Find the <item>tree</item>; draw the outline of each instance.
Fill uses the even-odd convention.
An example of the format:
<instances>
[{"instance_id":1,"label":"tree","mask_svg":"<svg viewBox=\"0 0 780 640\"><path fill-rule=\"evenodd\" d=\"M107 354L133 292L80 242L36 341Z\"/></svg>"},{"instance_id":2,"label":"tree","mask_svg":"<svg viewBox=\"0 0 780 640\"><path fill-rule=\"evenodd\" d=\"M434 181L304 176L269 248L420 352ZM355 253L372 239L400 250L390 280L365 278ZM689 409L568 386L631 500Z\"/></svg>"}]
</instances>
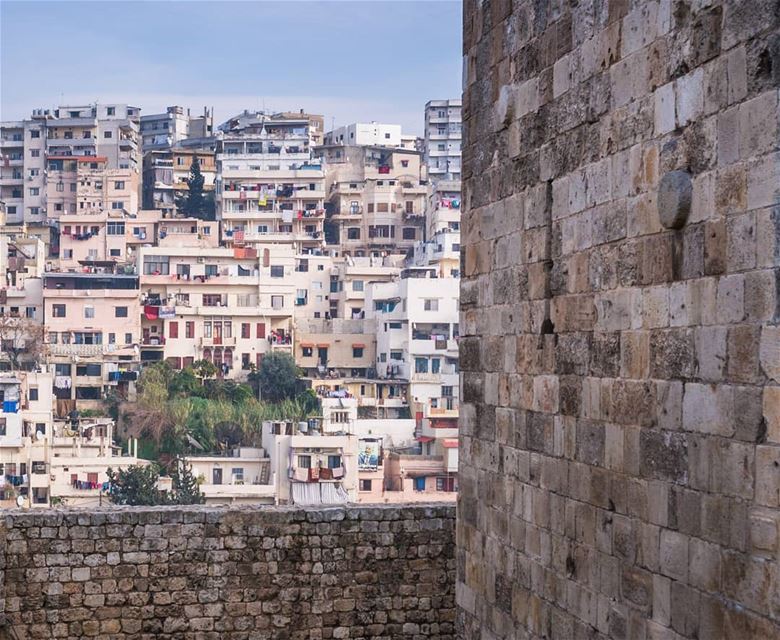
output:
<instances>
[{"instance_id":1,"label":"tree","mask_svg":"<svg viewBox=\"0 0 780 640\"><path fill-rule=\"evenodd\" d=\"M217 367L209 360L202 359L194 362L192 368L196 375L202 380L214 377L217 373Z\"/></svg>"},{"instance_id":2,"label":"tree","mask_svg":"<svg viewBox=\"0 0 780 640\"><path fill-rule=\"evenodd\" d=\"M150 464L145 466L135 465L114 472L112 468L108 468L107 473L109 485L108 494L109 499L115 504L121 505L148 506L163 504L163 496L157 486L159 475L158 466Z\"/></svg>"},{"instance_id":3,"label":"tree","mask_svg":"<svg viewBox=\"0 0 780 640\"><path fill-rule=\"evenodd\" d=\"M191 504L203 504L205 499L193 474L191 465L181 458L175 458L170 464L172 484L172 490L168 493L159 489L160 466L153 464L144 466L136 465L115 472L110 467L107 471L109 482L108 496L113 504L135 506L150 506L172 504L182 505Z\"/></svg>"},{"instance_id":4,"label":"tree","mask_svg":"<svg viewBox=\"0 0 780 640\"><path fill-rule=\"evenodd\" d=\"M204 186L205 180L200 168L200 164L197 156L194 156L190 169L190 176L184 180L188 187L186 194L176 195L176 206L178 211L186 216L207 220L214 219L214 205L213 194L204 193Z\"/></svg>"},{"instance_id":5,"label":"tree","mask_svg":"<svg viewBox=\"0 0 780 640\"><path fill-rule=\"evenodd\" d=\"M293 398L296 394L297 381L299 370L291 354L280 352L266 354L257 370L249 374L249 380L255 388L259 387L263 401L277 402Z\"/></svg>"},{"instance_id":6,"label":"tree","mask_svg":"<svg viewBox=\"0 0 780 640\"><path fill-rule=\"evenodd\" d=\"M46 347L44 343L44 326L28 318L18 317L9 313L3 313L0 317L0 344L2 355L6 357L10 363L12 370L18 370L24 365L32 365L44 354Z\"/></svg>"},{"instance_id":7,"label":"tree","mask_svg":"<svg viewBox=\"0 0 780 640\"><path fill-rule=\"evenodd\" d=\"M184 460L178 459L173 462L171 470L172 484L172 495L168 497L170 503L181 505L200 504L205 503L205 497L201 491L196 478L192 473L192 466Z\"/></svg>"}]
</instances>

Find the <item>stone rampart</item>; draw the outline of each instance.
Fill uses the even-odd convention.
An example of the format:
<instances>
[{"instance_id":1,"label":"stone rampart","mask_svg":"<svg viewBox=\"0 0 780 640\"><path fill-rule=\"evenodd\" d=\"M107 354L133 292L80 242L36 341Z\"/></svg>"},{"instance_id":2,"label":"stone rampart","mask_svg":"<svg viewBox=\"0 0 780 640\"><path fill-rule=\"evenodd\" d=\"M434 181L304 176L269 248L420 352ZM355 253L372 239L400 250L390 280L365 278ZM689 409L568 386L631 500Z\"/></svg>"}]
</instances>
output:
<instances>
[{"instance_id":1,"label":"stone rampart","mask_svg":"<svg viewBox=\"0 0 780 640\"><path fill-rule=\"evenodd\" d=\"M315 509L276 507L219 508L199 507L12 512L0 518L0 564L4 621L0 633L11 640L60 638L69 639L292 640L342 638L398 638L448 640L454 639L454 506L388 506Z\"/></svg>"}]
</instances>

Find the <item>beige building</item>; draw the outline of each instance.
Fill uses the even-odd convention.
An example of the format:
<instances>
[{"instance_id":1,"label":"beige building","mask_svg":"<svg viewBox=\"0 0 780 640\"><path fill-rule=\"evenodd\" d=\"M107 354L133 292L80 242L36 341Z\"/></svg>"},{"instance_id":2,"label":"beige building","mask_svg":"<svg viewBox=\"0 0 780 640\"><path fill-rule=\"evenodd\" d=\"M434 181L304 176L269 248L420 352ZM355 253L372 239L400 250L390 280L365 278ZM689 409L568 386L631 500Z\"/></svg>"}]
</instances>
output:
<instances>
[{"instance_id":1,"label":"beige building","mask_svg":"<svg viewBox=\"0 0 780 640\"><path fill-rule=\"evenodd\" d=\"M192 163L197 157L204 180L204 192L213 192L216 176L216 162L213 139L203 147L188 147L180 146L149 151L144 155L143 166L143 204L144 208L160 210L164 216L173 216L177 215L176 198L185 195L189 188L185 180L189 177Z\"/></svg>"},{"instance_id":2,"label":"beige building","mask_svg":"<svg viewBox=\"0 0 780 640\"><path fill-rule=\"evenodd\" d=\"M327 228L329 244L337 245L343 254L353 256L382 256L394 253L404 254L423 238L426 185L420 153L413 149L376 146L352 146L333 144L317 148L317 154L325 164L328 214Z\"/></svg>"},{"instance_id":3,"label":"beige building","mask_svg":"<svg viewBox=\"0 0 780 640\"><path fill-rule=\"evenodd\" d=\"M38 238L30 236L24 233L25 226L0 226L0 273L4 274L2 284L0 284L0 315L33 320L39 323L43 323L43 310L42 277L44 272L46 256L44 242Z\"/></svg>"},{"instance_id":4,"label":"beige building","mask_svg":"<svg viewBox=\"0 0 780 640\"><path fill-rule=\"evenodd\" d=\"M166 359L179 369L201 359L212 361L224 376L237 377L245 375L251 365L258 365L264 354L272 350L281 350L293 354L293 274L296 261L289 246L282 245L263 249L261 255L249 248L198 247L188 244L184 246L143 247L139 253L139 268L143 298L142 339L141 357L144 362Z\"/></svg>"},{"instance_id":5,"label":"beige building","mask_svg":"<svg viewBox=\"0 0 780 640\"><path fill-rule=\"evenodd\" d=\"M176 105L167 108L165 113L140 116L140 135L144 154L151 151L170 148L182 142L207 138L213 135L213 115L212 111L204 107L202 114L193 116L189 109Z\"/></svg>"},{"instance_id":6,"label":"beige building","mask_svg":"<svg viewBox=\"0 0 780 640\"><path fill-rule=\"evenodd\" d=\"M110 268L92 267L89 272L49 272L44 275L43 295L44 303L44 319L51 362L54 366L54 391L57 402L56 415L64 416L73 408L97 408L110 389L125 397L133 393L140 359L139 346L141 336L139 276L113 272Z\"/></svg>"}]
</instances>

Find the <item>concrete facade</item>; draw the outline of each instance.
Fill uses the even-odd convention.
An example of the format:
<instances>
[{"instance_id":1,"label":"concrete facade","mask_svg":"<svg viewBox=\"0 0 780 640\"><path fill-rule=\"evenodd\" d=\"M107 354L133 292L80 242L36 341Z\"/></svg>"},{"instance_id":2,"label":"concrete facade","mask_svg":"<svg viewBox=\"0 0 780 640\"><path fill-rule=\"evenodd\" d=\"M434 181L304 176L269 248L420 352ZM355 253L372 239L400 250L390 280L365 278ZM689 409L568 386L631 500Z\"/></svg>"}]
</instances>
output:
<instances>
[{"instance_id":1,"label":"concrete facade","mask_svg":"<svg viewBox=\"0 0 780 640\"><path fill-rule=\"evenodd\" d=\"M458 522L458 614L463 638L762 639L780 637L780 509L780 346L778 292L780 270L779 17L776 3L635 1L561 3L466 0L464 17L464 257L460 354L462 380Z\"/></svg>"}]
</instances>

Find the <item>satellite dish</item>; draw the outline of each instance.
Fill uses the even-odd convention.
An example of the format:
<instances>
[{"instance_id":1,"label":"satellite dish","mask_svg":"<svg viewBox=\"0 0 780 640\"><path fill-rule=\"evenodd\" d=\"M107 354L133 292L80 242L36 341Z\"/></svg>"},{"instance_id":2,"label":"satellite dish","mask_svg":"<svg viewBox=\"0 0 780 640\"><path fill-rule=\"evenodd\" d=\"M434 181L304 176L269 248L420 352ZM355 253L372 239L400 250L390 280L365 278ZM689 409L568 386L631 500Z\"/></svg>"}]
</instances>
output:
<instances>
[{"instance_id":1,"label":"satellite dish","mask_svg":"<svg viewBox=\"0 0 780 640\"><path fill-rule=\"evenodd\" d=\"M35 437L36 441L41 440L43 439L44 435L41 431L37 431Z\"/></svg>"},{"instance_id":2,"label":"satellite dish","mask_svg":"<svg viewBox=\"0 0 780 640\"><path fill-rule=\"evenodd\" d=\"M24 504L25 503L25 499L24 496L20 495L18 497L17 495L16 502L17 506L21 508Z\"/></svg>"}]
</instances>

